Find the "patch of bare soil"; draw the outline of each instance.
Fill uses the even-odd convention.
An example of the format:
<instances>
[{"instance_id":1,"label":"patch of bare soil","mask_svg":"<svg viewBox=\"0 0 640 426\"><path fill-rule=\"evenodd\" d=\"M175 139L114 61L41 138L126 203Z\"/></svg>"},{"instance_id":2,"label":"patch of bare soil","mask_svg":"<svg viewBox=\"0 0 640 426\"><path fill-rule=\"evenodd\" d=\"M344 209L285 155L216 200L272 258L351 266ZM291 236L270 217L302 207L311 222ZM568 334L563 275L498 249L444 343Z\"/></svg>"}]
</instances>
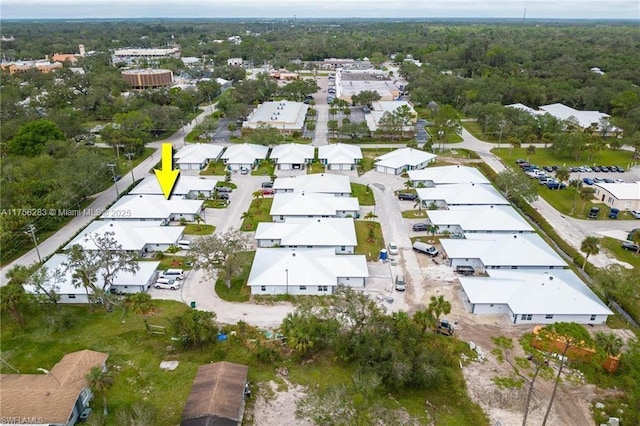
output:
<instances>
[{"instance_id":1,"label":"patch of bare soil","mask_svg":"<svg viewBox=\"0 0 640 426\"><path fill-rule=\"evenodd\" d=\"M313 423L305 419L298 419L295 414L297 402L306 396L303 386L295 385L288 381L286 377L280 376L283 381L283 385L272 381L260 384L258 393L252 415L254 426L286 426L290 425L303 426L313 426Z\"/></svg>"}]
</instances>

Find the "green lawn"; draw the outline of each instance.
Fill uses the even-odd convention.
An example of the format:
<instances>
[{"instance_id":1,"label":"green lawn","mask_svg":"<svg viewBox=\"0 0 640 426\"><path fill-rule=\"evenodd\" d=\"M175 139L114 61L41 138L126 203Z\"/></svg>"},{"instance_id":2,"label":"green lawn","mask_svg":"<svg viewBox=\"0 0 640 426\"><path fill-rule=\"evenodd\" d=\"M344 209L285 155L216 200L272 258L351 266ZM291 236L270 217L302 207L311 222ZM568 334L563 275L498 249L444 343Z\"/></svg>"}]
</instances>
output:
<instances>
[{"instance_id":1,"label":"green lawn","mask_svg":"<svg viewBox=\"0 0 640 426\"><path fill-rule=\"evenodd\" d=\"M629 250L623 249L621 245L622 243L621 241L616 239L607 237L602 237L604 238L600 238L601 247L611 254L617 259L625 262L631 264L635 268L640 271L640 254Z\"/></svg>"},{"instance_id":2,"label":"green lawn","mask_svg":"<svg viewBox=\"0 0 640 426\"><path fill-rule=\"evenodd\" d=\"M206 208L215 208L220 209L228 207L229 203L229 200L216 199L214 200L205 200L203 206Z\"/></svg>"},{"instance_id":3,"label":"green lawn","mask_svg":"<svg viewBox=\"0 0 640 426\"><path fill-rule=\"evenodd\" d=\"M216 281L215 288L216 294L223 300L231 302L246 302L250 300L251 291L247 284L247 282L255 254L256 251L239 253L238 262L243 265L242 272L235 278L231 280L231 288L227 287L223 279L219 279Z\"/></svg>"},{"instance_id":4,"label":"green lawn","mask_svg":"<svg viewBox=\"0 0 640 426\"><path fill-rule=\"evenodd\" d=\"M474 136L478 139L482 141L491 142L498 142L499 135L494 133L483 133L481 126L477 121L465 121L461 124Z\"/></svg>"},{"instance_id":5,"label":"green lawn","mask_svg":"<svg viewBox=\"0 0 640 426\"><path fill-rule=\"evenodd\" d=\"M173 254L164 253L162 259L153 258L145 259L140 260L160 260L160 263L157 270L175 269L177 268L187 270L192 270L192 260L190 257L173 255Z\"/></svg>"},{"instance_id":6,"label":"green lawn","mask_svg":"<svg viewBox=\"0 0 640 426\"><path fill-rule=\"evenodd\" d=\"M546 185L541 185L537 193L562 214L578 218L587 218L590 208L595 206L601 209L599 219L605 219L608 209L604 204L581 200L579 196L574 188L569 188L562 190L553 190L546 187ZM574 200L575 202L575 209L574 206Z\"/></svg>"},{"instance_id":7,"label":"green lawn","mask_svg":"<svg viewBox=\"0 0 640 426\"><path fill-rule=\"evenodd\" d=\"M241 226L241 230L246 231L255 231L255 230L259 222L272 222L271 214L269 214L273 202L273 198L257 198L252 201L248 211L251 216L244 218Z\"/></svg>"},{"instance_id":8,"label":"green lawn","mask_svg":"<svg viewBox=\"0 0 640 426\"><path fill-rule=\"evenodd\" d=\"M222 160L219 160L215 162L210 162L207 168L201 171L200 170L200 175L225 175L226 173L226 166L223 162Z\"/></svg>"},{"instance_id":9,"label":"green lawn","mask_svg":"<svg viewBox=\"0 0 640 426\"><path fill-rule=\"evenodd\" d=\"M426 218L428 217L427 210L423 209L419 210L412 210L402 211L401 213L403 218L411 219Z\"/></svg>"},{"instance_id":10,"label":"green lawn","mask_svg":"<svg viewBox=\"0 0 640 426\"><path fill-rule=\"evenodd\" d=\"M270 161L262 161L257 168L251 171L251 175L256 176L271 176L275 173L275 168L274 164Z\"/></svg>"},{"instance_id":11,"label":"green lawn","mask_svg":"<svg viewBox=\"0 0 640 426\"><path fill-rule=\"evenodd\" d=\"M208 235L212 234L215 230L215 226L206 224L188 224L185 226L184 235Z\"/></svg>"},{"instance_id":12,"label":"green lawn","mask_svg":"<svg viewBox=\"0 0 640 426\"><path fill-rule=\"evenodd\" d=\"M237 189L237 185L231 182L226 182L223 180L224 181L219 181L216 183L216 187L227 187L233 189Z\"/></svg>"},{"instance_id":13,"label":"green lawn","mask_svg":"<svg viewBox=\"0 0 640 426\"><path fill-rule=\"evenodd\" d=\"M355 250L355 254L367 255L367 261L377 261L380 250L385 247L385 243L382 234L380 222L357 220L355 222L356 235L358 244ZM373 229L373 238L370 238L371 232Z\"/></svg>"},{"instance_id":14,"label":"green lawn","mask_svg":"<svg viewBox=\"0 0 640 426\"><path fill-rule=\"evenodd\" d=\"M325 166L322 164L318 162L314 162L312 163L307 165L307 174L311 174L324 173L325 171Z\"/></svg>"},{"instance_id":15,"label":"green lawn","mask_svg":"<svg viewBox=\"0 0 640 426\"><path fill-rule=\"evenodd\" d=\"M359 204L362 206L368 206L375 205L375 200L373 192L368 186L361 184L355 183L351 183L352 197L358 198Z\"/></svg>"}]
</instances>

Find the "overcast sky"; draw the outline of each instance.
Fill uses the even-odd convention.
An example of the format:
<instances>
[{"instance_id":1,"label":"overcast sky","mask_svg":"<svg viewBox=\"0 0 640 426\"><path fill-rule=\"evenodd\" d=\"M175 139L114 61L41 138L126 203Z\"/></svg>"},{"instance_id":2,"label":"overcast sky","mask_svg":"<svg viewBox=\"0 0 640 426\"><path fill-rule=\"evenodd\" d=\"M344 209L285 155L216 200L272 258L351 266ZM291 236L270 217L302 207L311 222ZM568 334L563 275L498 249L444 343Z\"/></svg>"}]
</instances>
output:
<instances>
[{"instance_id":1,"label":"overcast sky","mask_svg":"<svg viewBox=\"0 0 640 426\"><path fill-rule=\"evenodd\" d=\"M528 18L593 18L640 19L640 0L355 0L174 0L0 0L0 16L4 19L37 18L149 18L157 17L193 18L291 17L295 15L299 18L362 17L417 18L448 17L482 18L491 17L522 18L526 6Z\"/></svg>"}]
</instances>

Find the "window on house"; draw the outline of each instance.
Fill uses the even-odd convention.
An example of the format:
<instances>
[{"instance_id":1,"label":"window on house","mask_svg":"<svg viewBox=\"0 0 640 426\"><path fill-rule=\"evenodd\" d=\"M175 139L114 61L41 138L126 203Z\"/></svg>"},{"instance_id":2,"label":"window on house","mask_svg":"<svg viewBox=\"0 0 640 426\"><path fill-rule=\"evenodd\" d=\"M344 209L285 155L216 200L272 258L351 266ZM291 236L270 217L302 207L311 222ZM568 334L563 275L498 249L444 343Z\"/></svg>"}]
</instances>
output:
<instances>
[{"instance_id":1,"label":"window on house","mask_svg":"<svg viewBox=\"0 0 640 426\"><path fill-rule=\"evenodd\" d=\"M306 290L306 286L301 286L298 288L302 291Z\"/></svg>"},{"instance_id":2,"label":"window on house","mask_svg":"<svg viewBox=\"0 0 640 426\"><path fill-rule=\"evenodd\" d=\"M590 320L591 321L595 321L596 319L596 315L591 315Z\"/></svg>"},{"instance_id":3,"label":"window on house","mask_svg":"<svg viewBox=\"0 0 640 426\"><path fill-rule=\"evenodd\" d=\"M345 246L341 246L340 250L343 251L345 251L346 247Z\"/></svg>"},{"instance_id":4,"label":"window on house","mask_svg":"<svg viewBox=\"0 0 640 426\"><path fill-rule=\"evenodd\" d=\"M324 285L325 286L318 286L318 291L323 292L327 292L328 290L328 286Z\"/></svg>"},{"instance_id":5,"label":"window on house","mask_svg":"<svg viewBox=\"0 0 640 426\"><path fill-rule=\"evenodd\" d=\"M74 294L69 294L68 297L70 299L75 299L76 297L76 295Z\"/></svg>"},{"instance_id":6,"label":"window on house","mask_svg":"<svg viewBox=\"0 0 640 426\"><path fill-rule=\"evenodd\" d=\"M553 319L554 315L552 314L546 314L545 317L545 319Z\"/></svg>"},{"instance_id":7,"label":"window on house","mask_svg":"<svg viewBox=\"0 0 640 426\"><path fill-rule=\"evenodd\" d=\"M261 290L262 292L266 291L266 286L262 285L264 286L261 286Z\"/></svg>"},{"instance_id":8,"label":"window on house","mask_svg":"<svg viewBox=\"0 0 640 426\"><path fill-rule=\"evenodd\" d=\"M527 321L531 321L532 319L532 314L522 314L521 316L521 320Z\"/></svg>"}]
</instances>

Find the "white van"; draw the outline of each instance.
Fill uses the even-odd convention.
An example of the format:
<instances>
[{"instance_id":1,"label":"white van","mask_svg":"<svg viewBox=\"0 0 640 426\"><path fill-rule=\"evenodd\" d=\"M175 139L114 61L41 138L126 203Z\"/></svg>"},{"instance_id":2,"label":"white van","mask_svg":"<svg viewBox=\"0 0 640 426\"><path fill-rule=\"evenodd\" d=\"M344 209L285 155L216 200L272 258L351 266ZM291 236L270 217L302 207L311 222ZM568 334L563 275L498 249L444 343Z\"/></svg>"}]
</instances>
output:
<instances>
[{"instance_id":1,"label":"white van","mask_svg":"<svg viewBox=\"0 0 640 426\"><path fill-rule=\"evenodd\" d=\"M421 242L418 241L413 244L413 249L416 251L424 253L429 255L432 257L434 257L438 255L438 249L428 244Z\"/></svg>"},{"instance_id":2,"label":"white van","mask_svg":"<svg viewBox=\"0 0 640 426\"><path fill-rule=\"evenodd\" d=\"M187 240L181 240L177 242L177 246L181 249L185 250L189 250L191 247L191 241Z\"/></svg>"},{"instance_id":3,"label":"white van","mask_svg":"<svg viewBox=\"0 0 640 426\"><path fill-rule=\"evenodd\" d=\"M181 269L169 269L165 270L160 273L160 278L165 278L179 280L183 280L184 278L184 271Z\"/></svg>"}]
</instances>

